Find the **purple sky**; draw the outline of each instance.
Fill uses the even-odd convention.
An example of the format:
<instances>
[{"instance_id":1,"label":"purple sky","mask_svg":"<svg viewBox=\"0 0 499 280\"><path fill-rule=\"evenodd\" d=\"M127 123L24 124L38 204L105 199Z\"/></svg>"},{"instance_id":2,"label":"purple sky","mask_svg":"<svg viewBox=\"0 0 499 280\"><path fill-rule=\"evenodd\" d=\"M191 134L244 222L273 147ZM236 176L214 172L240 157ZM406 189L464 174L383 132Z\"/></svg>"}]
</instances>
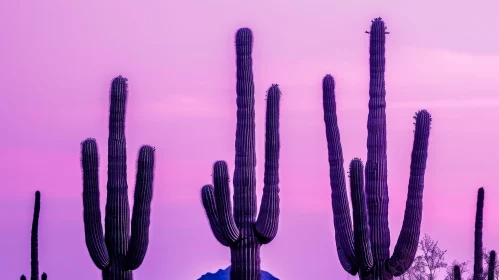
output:
<instances>
[{"instance_id":1,"label":"purple sky","mask_svg":"<svg viewBox=\"0 0 499 280\"><path fill-rule=\"evenodd\" d=\"M393 247L400 230L406 197L413 132L413 115L417 109L427 108L433 116L424 198L423 232L430 234L448 251L448 261L472 259L474 215L477 187L485 186L484 246L499 249L498 224L493 215L499 211L498 199L499 117L499 49L497 1L406 1L312 1L199 1L70 1L44 1L0 1L0 132L0 178L0 267L5 279L17 279L21 273L30 274L29 238L35 189L42 190L40 237L40 267L53 279L98 279L100 272L92 263L84 244L79 143L87 137L95 137L101 146L101 188L106 180L108 93L111 79L120 74L128 77L130 90L127 125L129 185L134 185L136 155L141 144L151 144L157 148L156 176L149 250L144 263L135 273L137 279L157 279L190 280L229 265L229 250L217 243L211 232L200 201L200 188L211 181L212 163L219 159L227 160L232 173L234 165L235 105L235 65L234 34L238 27L249 26L254 32L254 65L256 97L258 196L262 197L265 91L273 83L278 83L283 93L281 111L281 221L277 239L262 249L262 268L284 280L315 279L345 279L347 275L340 266L335 249L322 104L321 81L325 74L332 73L337 81L338 111L345 160L366 156L368 81L368 28L372 18L382 16L391 32L387 40L387 104L390 210L389 217ZM102 204L107 192L102 188Z\"/></svg>"}]
</instances>

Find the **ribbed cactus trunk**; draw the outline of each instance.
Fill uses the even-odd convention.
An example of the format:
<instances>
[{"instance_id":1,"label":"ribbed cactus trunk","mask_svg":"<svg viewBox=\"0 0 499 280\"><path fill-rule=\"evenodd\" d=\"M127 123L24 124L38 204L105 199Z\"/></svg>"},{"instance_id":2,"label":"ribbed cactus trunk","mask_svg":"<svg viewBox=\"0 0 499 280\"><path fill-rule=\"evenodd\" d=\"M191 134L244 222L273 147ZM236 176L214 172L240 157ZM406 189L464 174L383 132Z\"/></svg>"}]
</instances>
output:
<instances>
[{"instance_id":1,"label":"ribbed cactus trunk","mask_svg":"<svg viewBox=\"0 0 499 280\"><path fill-rule=\"evenodd\" d=\"M360 279L387 280L404 273L411 265L417 251L422 215L422 202L424 186L424 176L426 165L431 117L425 109L416 113L415 133L411 159L410 174L405 214L401 232L392 256L390 258L390 233L388 225L388 210L387 161L385 81L384 77L385 67L385 43L386 27L380 17L372 21L370 33L370 80L367 148L368 152L365 173L361 159L354 159L350 164L350 179L353 213L353 231L347 196L342 148L336 114L335 83L332 75L327 75L323 81L323 101L330 170L330 177L336 244L340 263L346 271L353 275L359 274Z\"/></svg>"},{"instance_id":2,"label":"ribbed cactus trunk","mask_svg":"<svg viewBox=\"0 0 499 280\"><path fill-rule=\"evenodd\" d=\"M453 268L453 280L461 280L461 273L459 265L455 265Z\"/></svg>"},{"instance_id":3,"label":"ribbed cactus trunk","mask_svg":"<svg viewBox=\"0 0 499 280\"><path fill-rule=\"evenodd\" d=\"M268 92L267 99L266 124L265 166L263 196L257 220L257 211L256 182L255 171L256 162L255 143L255 129L254 90L252 66L252 48L253 38L251 30L247 28L238 29L236 34L237 78L236 88L237 96L237 121L235 146L236 150L234 177L234 215L231 207L228 168L224 161L219 161L214 164L213 180L214 186L208 184L202 188L202 201L214 236L222 245L231 247L231 280L259 280L261 275L260 266L260 246L272 241L278 232L279 206L279 176L278 172L280 143L279 138L279 103L281 94L277 85L272 85Z\"/></svg>"},{"instance_id":4,"label":"ribbed cactus trunk","mask_svg":"<svg viewBox=\"0 0 499 280\"><path fill-rule=\"evenodd\" d=\"M496 259L496 253L493 249L490 253L489 257L488 268L487 279L490 280L494 280L495 275Z\"/></svg>"},{"instance_id":5,"label":"ribbed cactus trunk","mask_svg":"<svg viewBox=\"0 0 499 280\"><path fill-rule=\"evenodd\" d=\"M133 279L132 271L138 268L144 260L149 242L149 232L151 205L153 193L154 158L154 148L150 146L142 146L139 151L138 166L134 196L134 204L132 217L130 225L130 213L128 198L125 127L125 117L127 97L127 79L120 76L112 81L111 87L108 150L108 174L105 228L105 237L102 230L101 219L98 174L99 168L97 142L93 139L88 139L81 143L83 178L83 200L85 235L86 243L90 256L97 267L102 270L102 276L104 280L129 280Z\"/></svg>"},{"instance_id":6,"label":"ribbed cactus trunk","mask_svg":"<svg viewBox=\"0 0 499 280\"><path fill-rule=\"evenodd\" d=\"M478 190L476 211L475 224L475 228L474 239L475 237L474 246L474 261L473 280L482 280L483 270L483 243L482 239L483 231L483 218L484 196L484 191L483 187Z\"/></svg>"},{"instance_id":7,"label":"ribbed cactus trunk","mask_svg":"<svg viewBox=\"0 0 499 280\"><path fill-rule=\"evenodd\" d=\"M38 248L38 235L39 221L41 202L41 195L39 191L35 191L35 198L33 218L32 222L31 237L31 280L39 280L39 271ZM46 273L42 273L42 280L47 278ZM23 274L20 279L27 279Z\"/></svg>"}]
</instances>

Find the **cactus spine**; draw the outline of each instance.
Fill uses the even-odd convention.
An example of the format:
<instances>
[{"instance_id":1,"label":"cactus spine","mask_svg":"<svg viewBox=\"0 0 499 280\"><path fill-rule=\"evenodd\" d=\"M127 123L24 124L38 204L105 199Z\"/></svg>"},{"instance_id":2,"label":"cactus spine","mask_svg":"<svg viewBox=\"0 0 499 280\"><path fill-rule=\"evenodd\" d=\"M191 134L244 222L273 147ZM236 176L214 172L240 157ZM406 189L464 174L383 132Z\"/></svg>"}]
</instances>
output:
<instances>
[{"instance_id":1,"label":"cactus spine","mask_svg":"<svg viewBox=\"0 0 499 280\"><path fill-rule=\"evenodd\" d=\"M102 276L104 280L129 280L133 279L132 271L138 268L144 260L149 242L149 232L151 205L153 194L154 157L154 148L150 146L142 146L139 152L137 173L132 217L130 226L130 213L128 198L125 127L125 118L127 95L127 79L121 76L112 80L110 99L109 135L108 144L108 174L105 228L105 237L102 229L99 196L98 167L99 169L97 142L93 139L86 139L81 145L83 180L83 199L85 239L90 256L97 267L102 270Z\"/></svg>"},{"instance_id":2,"label":"cactus spine","mask_svg":"<svg viewBox=\"0 0 499 280\"><path fill-rule=\"evenodd\" d=\"M482 232L483 226L483 218L484 196L484 190L482 186L478 191L477 199L476 214L475 220L474 247L474 263L473 276L473 280L481 280L483 273L483 243L482 239L483 231Z\"/></svg>"},{"instance_id":3,"label":"cactus spine","mask_svg":"<svg viewBox=\"0 0 499 280\"><path fill-rule=\"evenodd\" d=\"M380 17L372 21L370 33L370 67L369 112L367 125L368 131L367 144L368 152L365 173L365 188L364 190L363 165L359 159L354 159L350 165L350 178L353 213L353 231L347 196L342 151L336 113L335 84L332 75L327 75L323 80L323 102L329 161L336 244L340 263L346 271L353 275L359 274L360 279L385 280L401 275L410 267L417 251L422 215L422 202L431 118L430 114L425 109L416 113L415 132L411 160L409 184L403 225L392 256L390 258L390 234L388 224L388 201L386 139L385 90L384 72L385 68L385 44L386 26Z\"/></svg>"},{"instance_id":4,"label":"cactus spine","mask_svg":"<svg viewBox=\"0 0 499 280\"><path fill-rule=\"evenodd\" d=\"M38 234L39 220L41 201L41 195L39 191L35 191L35 200L33 218L32 222L31 237L31 280L39 280L39 272L38 249ZM42 275L42 280L48 278L44 272ZM21 275L21 279L26 279L25 275Z\"/></svg>"},{"instance_id":5,"label":"cactus spine","mask_svg":"<svg viewBox=\"0 0 499 280\"><path fill-rule=\"evenodd\" d=\"M272 241L278 232L279 204L279 176L278 172L280 143L279 138L279 111L280 91L277 85L273 85L268 91L267 100L266 123L265 162L264 184L262 201L257 219L255 170L256 163L255 142L255 128L254 89L251 57L253 38L251 30L247 28L240 28L236 34L237 76L237 122L235 146L236 150L234 177L234 215L230 200L229 178L227 164L223 161L219 161L214 164L213 178L214 188L211 184L204 186L201 191L202 201L214 236L223 245L231 248L231 280L260 280L260 246Z\"/></svg>"}]
</instances>

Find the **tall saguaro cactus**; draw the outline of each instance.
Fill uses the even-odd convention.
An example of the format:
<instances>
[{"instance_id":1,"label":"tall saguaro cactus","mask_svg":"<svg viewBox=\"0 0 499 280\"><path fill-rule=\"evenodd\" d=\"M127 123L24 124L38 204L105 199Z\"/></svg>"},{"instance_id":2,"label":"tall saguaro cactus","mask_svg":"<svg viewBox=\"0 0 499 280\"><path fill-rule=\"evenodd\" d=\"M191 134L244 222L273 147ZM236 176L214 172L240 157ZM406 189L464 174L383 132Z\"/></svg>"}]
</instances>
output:
<instances>
[{"instance_id":1,"label":"tall saguaro cactus","mask_svg":"<svg viewBox=\"0 0 499 280\"><path fill-rule=\"evenodd\" d=\"M482 238L483 232L483 218L484 196L484 190L482 186L478 191L477 199L476 214L475 220L474 247L474 263L473 276L473 280L482 280L481 278L483 274L483 242Z\"/></svg>"},{"instance_id":2,"label":"tall saguaro cactus","mask_svg":"<svg viewBox=\"0 0 499 280\"><path fill-rule=\"evenodd\" d=\"M214 164L213 178L214 186L210 185L204 186L201 191L202 201L214 236L223 245L231 248L231 280L260 280L260 246L272 241L278 232L279 206L279 176L278 172L280 143L279 138L279 111L280 91L277 85L273 85L268 91L267 100L266 123L265 162L264 184L262 201L257 220L255 165L256 167L255 134L254 89L251 57L253 38L251 30L247 28L237 30L236 37L237 73L237 122L235 148L236 148L234 177L234 213L232 213L229 184L228 166L224 161L219 161Z\"/></svg>"},{"instance_id":3,"label":"tall saguaro cactus","mask_svg":"<svg viewBox=\"0 0 499 280\"><path fill-rule=\"evenodd\" d=\"M112 80L110 99L109 135L108 144L108 171L107 194L105 224L105 237L102 230L101 219L98 174L99 168L97 142L93 139L88 139L82 142L81 146L83 178L83 200L85 235L85 240L90 256L97 267L102 270L102 276L104 280L133 280L132 270L138 269L145 257L149 241L149 232L151 205L153 194L154 157L154 148L150 146L142 146L139 152L132 218L130 223L130 213L128 198L126 142L125 135L125 116L127 96L127 79L120 76Z\"/></svg>"},{"instance_id":4,"label":"tall saguaro cactus","mask_svg":"<svg viewBox=\"0 0 499 280\"><path fill-rule=\"evenodd\" d=\"M35 198L33 218L32 222L31 237L31 280L39 280L39 272L38 249L38 233L39 221L41 202L41 196L40 191L35 191ZM42 280L47 278L47 276L44 272L42 275ZM25 275L21 275L21 279L26 279Z\"/></svg>"},{"instance_id":5,"label":"tall saguaro cactus","mask_svg":"<svg viewBox=\"0 0 499 280\"><path fill-rule=\"evenodd\" d=\"M390 258L390 235L388 223L388 208L387 159L385 82L384 78L385 66L385 44L386 26L380 17L372 21L370 33L370 77L367 149L368 149L364 187L363 164L359 159L354 159L350 164L350 180L352 196L353 218L353 231L348 202L343 163L343 155L336 113L335 84L333 77L328 74L323 80L323 102L329 161L336 244L340 263L347 272L353 275L359 274L360 279L387 280L404 273L411 265L417 251L422 215L422 203L431 119L430 115L425 109L416 113L415 132L411 160L409 184L403 225L392 256Z\"/></svg>"}]
</instances>

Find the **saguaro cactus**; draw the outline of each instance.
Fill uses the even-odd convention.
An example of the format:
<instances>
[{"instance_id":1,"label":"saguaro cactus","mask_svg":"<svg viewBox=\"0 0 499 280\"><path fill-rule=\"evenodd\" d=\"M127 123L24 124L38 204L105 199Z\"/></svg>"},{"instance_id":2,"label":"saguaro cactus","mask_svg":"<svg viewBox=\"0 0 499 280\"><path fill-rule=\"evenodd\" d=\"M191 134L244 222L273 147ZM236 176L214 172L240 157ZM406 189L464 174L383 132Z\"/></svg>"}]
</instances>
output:
<instances>
[{"instance_id":1,"label":"saguaro cactus","mask_svg":"<svg viewBox=\"0 0 499 280\"><path fill-rule=\"evenodd\" d=\"M496 252L493 250L492 249L489 256L488 269L487 279L490 280L494 280L495 275L496 259Z\"/></svg>"},{"instance_id":2,"label":"saguaro cactus","mask_svg":"<svg viewBox=\"0 0 499 280\"><path fill-rule=\"evenodd\" d=\"M459 265L455 265L453 268L453 280L461 280L461 273Z\"/></svg>"},{"instance_id":3,"label":"saguaro cactus","mask_svg":"<svg viewBox=\"0 0 499 280\"><path fill-rule=\"evenodd\" d=\"M214 236L223 245L231 248L231 280L260 280L260 246L272 241L278 232L279 206L279 177L278 173L280 144L279 137L279 111L280 91L277 85L273 85L268 91L267 100L266 123L265 166L263 196L258 217L255 222L257 209L256 204L256 187L255 168L256 164L255 143L255 128L254 89L251 57L253 37L250 29L242 28L237 31L236 35L237 73L237 122L235 146L236 150L234 177L234 216L232 212L232 208L230 199L229 178L227 164L223 161L219 161L214 164L213 178L214 186L210 185L204 186L201 191L202 201Z\"/></svg>"},{"instance_id":4,"label":"saguaro cactus","mask_svg":"<svg viewBox=\"0 0 499 280\"><path fill-rule=\"evenodd\" d=\"M41 195L39 191L35 191L35 200L33 218L32 222L31 237L31 280L39 280L39 272L38 249L38 232L39 220L41 201ZM42 273L42 280L47 278L46 273ZM26 279L25 275L21 275L21 279Z\"/></svg>"},{"instance_id":5,"label":"saguaro cactus","mask_svg":"<svg viewBox=\"0 0 499 280\"><path fill-rule=\"evenodd\" d=\"M474 258L473 280L482 280L481 278L483 274L483 243L482 239L483 231L482 232L483 226L483 218L484 196L484 190L482 186L478 191L477 200L476 213L475 222Z\"/></svg>"},{"instance_id":6,"label":"saguaro cactus","mask_svg":"<svg viewBox=\"0 0 499 280\"><path fill-rule=\"evenodd\" d=\"M385 69L385 42L386 26L380 17L372 21L370 33L370 67L369 112L367 126L368 131L367 144L368 153L365 171L365 190L363 180L363 165L359 159L354 159L350 165L350 178L353 213L353 231L346 189L342 149L336 113L335 84L333 77L328 74L323 80L323 102L329 161L336 244L340 263L346 271L353 275L359 274L360 279L385 280L401 275L410 267L417 251L422 215L422 202L431 118L430 114L424 109L416 113L415 132L411 161L407 201L402 229L392 256L390 258L390 234L388 224L388 201L386 140L385 87L384 73Z\"/></svg>"},{"instance_id":7,"label":"saguaro cactus","mask_svg":"<svg viewBox=\"0 0 499 280\"><path fill-rule=\"evenodd\" d=\"M138 268L144 260L149 242L149 232L151 205L153 194L154 157L154 148L150 146L142 146L139 152L137 173L130 235L130 213L128 198L125 127L125 116L127 96L127 79L120 76L112 80L110 99L109 135L108 144L108 174L105 228L105 237L102 228L101 221L98 174L99 165L97 144L94 139L86 139L81 145L83 180L83 200L85 235L85 240L90 256L97 267L102 270L102 276L104 280L129 280L133 279L132 271Z\"/></svg>"}]
</instances>

